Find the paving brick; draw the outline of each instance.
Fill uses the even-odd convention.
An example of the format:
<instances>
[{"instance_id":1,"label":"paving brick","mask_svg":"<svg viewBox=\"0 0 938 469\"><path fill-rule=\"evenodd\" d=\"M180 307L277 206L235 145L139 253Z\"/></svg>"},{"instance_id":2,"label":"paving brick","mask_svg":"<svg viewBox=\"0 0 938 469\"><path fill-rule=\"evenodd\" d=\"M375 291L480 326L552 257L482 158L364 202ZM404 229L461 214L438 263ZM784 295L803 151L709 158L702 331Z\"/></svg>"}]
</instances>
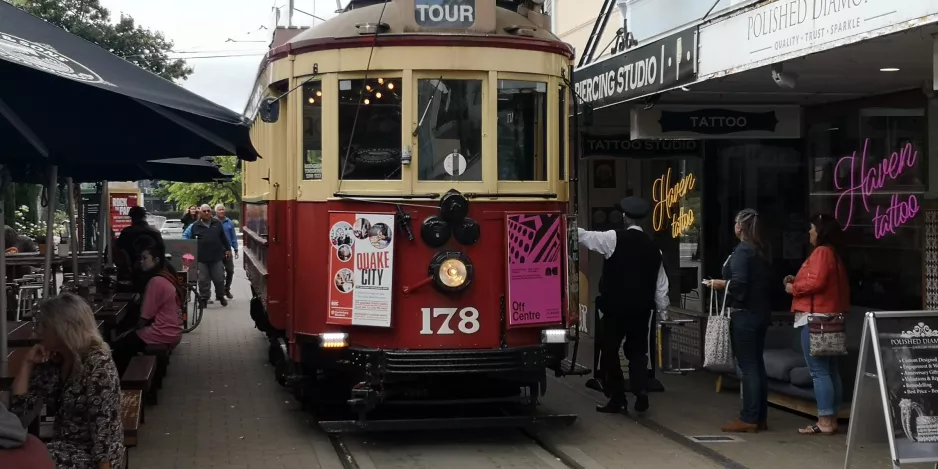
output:
<instances>
[{"instance_id":1,"label":"paving brick","mask_svg":"<svg viewBox=\"0 0 938 469\"><path fill-rule=\"evenodd\" d=\"M147 408L147 422L141 426L139 447L131 449L131 466L135 469L181 469L215 467L244 469L253 468L278 469L285 467L321 468L319 461L341 467L334 454L317 454L314 444L331 451L327 437L307 423L310 419L299 409L292 396L274 382L272 370L267 363L267 341L253 325L248 312L247 281L239 265L232 291L242 293L225 308L216 303L207 309L202 323L194 332L184 335L182 343L173 354L158 406Z\"/></svg>"}]
</instances>

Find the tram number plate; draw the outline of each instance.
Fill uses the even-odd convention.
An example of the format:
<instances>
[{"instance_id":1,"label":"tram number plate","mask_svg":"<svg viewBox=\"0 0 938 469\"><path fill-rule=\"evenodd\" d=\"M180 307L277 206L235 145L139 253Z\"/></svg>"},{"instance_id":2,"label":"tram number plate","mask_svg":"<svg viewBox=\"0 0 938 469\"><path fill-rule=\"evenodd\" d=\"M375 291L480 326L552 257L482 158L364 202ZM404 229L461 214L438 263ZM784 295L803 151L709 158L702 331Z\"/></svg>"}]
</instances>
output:
<instances>
[{"instance_id":1,"label":"tram number plate","mask_svg":"<svg viewBox=\"0 0 938 469\"><path fill-rule=\"evenodd\" d=\"M422 328L420 332L421 335L453 335L456 331L451 327L455 317L458 316L456 327L462 334L473 334L479 331L480 327L479 319L480 315L478 309L471 307L466 307L461 309L455 308L422 308ZM436 331L433 330L434 319L443 317Z\"/></svg>"}]
</instances>

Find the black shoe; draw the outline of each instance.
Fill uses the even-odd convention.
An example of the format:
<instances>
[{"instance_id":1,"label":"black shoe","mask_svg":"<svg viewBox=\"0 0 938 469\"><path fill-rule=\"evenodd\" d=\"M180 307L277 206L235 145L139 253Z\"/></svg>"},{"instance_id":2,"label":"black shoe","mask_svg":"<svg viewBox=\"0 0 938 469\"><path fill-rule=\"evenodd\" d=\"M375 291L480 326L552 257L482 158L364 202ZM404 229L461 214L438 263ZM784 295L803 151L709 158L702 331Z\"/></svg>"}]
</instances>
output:
<instances>
[{"instance_id":1,"label":"black shoe","mask_svg":"<svg viewBox=\"0 0 938 469\"><path fill-rule=\"evenodd\" d=\"M610 400L608 403L602 406L597 406L596 408L597 412L604 413L627 413L627 403L623 401Z\"/></svg>"},{"instance_id":2,"label":"black shoe","mask_svg":"<svg viewBox=\"0 0 938 469\"><path fill-rule=\"evenodd\" d=\"M208 300L201 299L199 300L201 308L205 309L207 307L208 301Z\"/></svg>"},{"instance_id":3,"label":"black shoe","mask_svg":"<svg viewBox=\"0 0 938 469\"><path fill-rule=\"evenodd\" d=\"M214 304L214 300L208 299L210 300L206 300L206 304Z\"/></svg>"},{"instance_id":4,"label":"black shoe","mask_svg":"<svg viewBox=\"0 0 938 469\"><path fill-rule=\"evenodd\" d=\"M223 297L218 298L218 300L223 307L229 306L228 305L228 300Z\"/></svg>"},{"instance_id":5,"label":"black shoe","mask_svg":"<svg viewBox=\"0 0 938 469\"><path fill-rule=\"evenodd\" d=\"M649 408L649 400L647 395L636 396L636 401L634 405L634 410L637 412L646 412Z\"/></svg>"},{"instance_id":6,"label":"black shoe","mask_svg":"<svg viewBox=\"0 0 938 469\"><path fill-rule=\"evenodd\" d=\"M229 289L227 292L226 290L226 295L228 299L233 299L233 296Z\"/></svg>"}]
</instances>

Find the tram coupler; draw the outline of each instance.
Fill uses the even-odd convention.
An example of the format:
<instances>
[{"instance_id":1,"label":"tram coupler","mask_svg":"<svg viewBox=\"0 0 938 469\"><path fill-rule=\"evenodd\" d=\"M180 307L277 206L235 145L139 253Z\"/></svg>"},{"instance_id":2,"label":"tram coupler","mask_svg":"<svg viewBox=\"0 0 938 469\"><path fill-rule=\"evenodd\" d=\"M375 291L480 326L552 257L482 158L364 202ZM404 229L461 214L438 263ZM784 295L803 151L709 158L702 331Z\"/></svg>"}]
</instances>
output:
<instances>
[{"instance_id":1,"label":"tram coupler","mask_svg":"<svg viewBox=\"0 0 938 469\"><path fill-rule=\"evenodd\" d=\"M382 399L382 394L366 383L362 382L354 386L351 391L351 398L347 401L351 408L361 416L374 409Z\"/></svg>"},{"instance_id":2,"label":"tram coupler","mask_svg":"<svg viewBox=\"0 0 938 469\"><path fill-rule=\"evenodd\" d=\"M675 351L674 344L672 340L672 331L674 327L685 327L697 321L691 319L675 319L671 320L661 320L657 322L658 369L665 374L684 375L697 369L690 367L683 367L680 350ZM674 354L678 357L676 367L674 361Z\"/></svg>"}]
</instances>

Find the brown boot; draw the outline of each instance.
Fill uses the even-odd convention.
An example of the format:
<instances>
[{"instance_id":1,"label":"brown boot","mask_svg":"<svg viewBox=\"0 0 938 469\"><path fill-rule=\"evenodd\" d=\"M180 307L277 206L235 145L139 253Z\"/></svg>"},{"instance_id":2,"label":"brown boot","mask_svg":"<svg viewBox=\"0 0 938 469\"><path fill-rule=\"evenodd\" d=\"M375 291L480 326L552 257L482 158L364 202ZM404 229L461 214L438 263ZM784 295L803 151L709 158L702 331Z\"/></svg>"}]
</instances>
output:
<instances>
[{"instance_id":1,"label":"brown boot","mask_svg":"<svg viewBox=\"0 0 938 469\"><path fill-rule=\"evenodd\" d=\"M759 425L755 424L751 424L741 421L737 419L723 426L722 429L723 432L734 433L758 433L759 429Z\"/></svg>"}]
</instances>

